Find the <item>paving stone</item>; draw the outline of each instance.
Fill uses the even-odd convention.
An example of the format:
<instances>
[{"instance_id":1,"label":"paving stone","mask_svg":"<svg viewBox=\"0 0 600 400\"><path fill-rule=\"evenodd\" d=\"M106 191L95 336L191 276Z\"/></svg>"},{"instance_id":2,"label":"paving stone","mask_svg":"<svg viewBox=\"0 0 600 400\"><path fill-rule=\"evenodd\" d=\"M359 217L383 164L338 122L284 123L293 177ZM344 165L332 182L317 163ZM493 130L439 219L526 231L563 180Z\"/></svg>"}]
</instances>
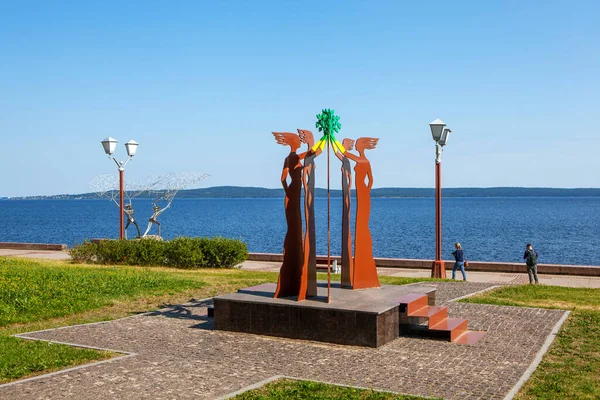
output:
<instances>
[{"instance_id":1,"label":"paving stone","mask_svg":"<svg viewBox=\"0 0 600 400\"><path fill-rule=\"evenodd\" d=\"M490 284L466 283L437 283L436 303L448 305L450 317L469 319L469 329L488 331L486 337L473 345L459 345L443 341L411 337L403 337L376 349L270 337L214 330L212 320L206 316L208 302L199 302L115 321L30 333L29 337L132 352L136 355L6 386L0 386L0 398L5 399L188 399L215 399L277 375L426 396L438 396L448 399L502 399L512 389L533 360L564 311L449 302L449 300L490 287Z\"/></svg>"}]
</instances>

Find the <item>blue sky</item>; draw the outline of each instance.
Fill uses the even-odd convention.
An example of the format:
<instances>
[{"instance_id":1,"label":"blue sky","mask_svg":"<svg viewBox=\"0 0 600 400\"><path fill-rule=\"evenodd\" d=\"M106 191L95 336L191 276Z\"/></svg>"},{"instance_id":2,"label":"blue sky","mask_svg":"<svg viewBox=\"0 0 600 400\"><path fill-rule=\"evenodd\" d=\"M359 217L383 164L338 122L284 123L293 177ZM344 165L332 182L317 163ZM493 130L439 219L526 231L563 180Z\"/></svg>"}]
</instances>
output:
<instances>
[{"instance_id":1,"label":"blue sky","mask_svg":"<svg viewBox=\"0 0 600 400\"><path fill-rule=\"evenodd\" d=\"M375 187L434 187L434 146L427 123L441 117L453 131L443 156L443 187L537 186L546 187L600 187L596 157L600 142L598 125L600 82L600 3L593 1L489 1L427 2L381 1L222 1L87 1L0 1L0 132L4 150L1 157L0 196L14 196L88 192L88 183L98 174L118 173L114 164L103 153L100 141L109 135L120 140L115 156L125 159L124 143L132 138L140 143L137 156L126 167L126 181L144 180L148 173L198 172L211 174L200 186L232 185L277 187L286 148L276 144L270 132L313 128L321 108L333 108L341 118L340 138L380 137L378 148L368 153L374 172ZM326 160L324 155L317 166L317 186L326 187ZM334 162L332 187L339 187L338 170Z\"/></svg>"}]
</instances>

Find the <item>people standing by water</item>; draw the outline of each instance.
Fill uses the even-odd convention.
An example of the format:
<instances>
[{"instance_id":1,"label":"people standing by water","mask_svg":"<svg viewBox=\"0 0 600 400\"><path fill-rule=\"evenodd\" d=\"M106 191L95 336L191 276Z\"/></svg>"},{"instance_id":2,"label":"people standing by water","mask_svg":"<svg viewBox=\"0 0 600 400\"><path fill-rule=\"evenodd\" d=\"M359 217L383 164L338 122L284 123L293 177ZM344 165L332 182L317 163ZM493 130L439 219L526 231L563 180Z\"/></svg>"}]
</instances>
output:
<instances>
[{"instance_id":1,"label":"people standing by water","mask_svg":"<svg viewBox=\"0 0 600 400\"><path fill-rule=\"evenodd\" d=\"M537 251L535 251L530 243L528 243L523 257L526 261L527 270L529 278L529 284L533 284L535 280L535 284L539 284L538 276L537 271L537 265L538 255Z\"/></svg>"},{"instance_id":2,"label":"people standing by water","mask_svg":"<svg viewBox=\"0 0 600 400\"><path fill-rule=\"evenodd\" d=\"M462 273L464 282L467 280L464 265L465 267L465 259L464 252L460 243L456 241L455 246L455 250L451 253L455 258L455 263L452 272L452 279L455 279L457 269L460 269Z\"/></svg>"}]
</instances>

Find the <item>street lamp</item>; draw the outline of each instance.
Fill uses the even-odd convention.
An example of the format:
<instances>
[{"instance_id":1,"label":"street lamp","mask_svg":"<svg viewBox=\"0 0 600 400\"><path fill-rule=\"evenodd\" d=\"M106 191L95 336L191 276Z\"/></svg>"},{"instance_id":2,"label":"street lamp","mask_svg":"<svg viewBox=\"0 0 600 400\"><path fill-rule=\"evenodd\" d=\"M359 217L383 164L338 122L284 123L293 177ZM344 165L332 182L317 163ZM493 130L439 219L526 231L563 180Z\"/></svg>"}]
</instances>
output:
<instances>
[{"instance_id":1,"label":"street lamp","mask_svg":"<svg viewBox=\"0 0 600 400\"><path fill-rule=\"evenodd\" d=\"M131 140L125 144L126 150L129 157L126 161L122 162L116 160L112 155L116 149L117 140L111 137L108 137L101 142L105 152L116 164L119 170L120 188L119 196L120 198L120 240L124 239L124 167L132 158L135 154L139 144L133 140Z\"/></svg>"},{"instance_id":2,"label":"street lamp","mask_svg":"<svg viewBox=\"0 0 600 400\"><path fill-rule=\"evenodd\" d=\"M436 167L435 172L436 180L436 190L435 194L436 200L436 255L432 267L432 272L431 276L434 278L446 278L446 274L443 260L442 259L442 208L441 204L442 200L441 191L441 156L443 149L447 142L451 130L447 128L445 123L439 119L429 123L433 139L436 143L436 156L435 163Z\"/></svg>"}]
</instances>

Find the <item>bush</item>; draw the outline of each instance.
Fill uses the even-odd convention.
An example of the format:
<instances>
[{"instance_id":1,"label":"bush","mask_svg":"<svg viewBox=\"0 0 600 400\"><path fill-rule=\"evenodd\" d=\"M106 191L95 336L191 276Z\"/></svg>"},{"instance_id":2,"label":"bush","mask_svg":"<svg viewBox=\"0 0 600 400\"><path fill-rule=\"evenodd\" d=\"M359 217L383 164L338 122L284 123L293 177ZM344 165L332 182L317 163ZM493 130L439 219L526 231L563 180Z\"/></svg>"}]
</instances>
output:
<instances>
[{"instance_id":1,"label":"bush","mask_svg":"<svg viewBox=\"0 0 600 400\"><path fill-rule=\"evenodd\" d=\"M164 265L167 242L165 242L153 239L143 239L141 240L129 241L130 245L127 249L128 252L126 262L129 265L140 265L144 266L159 265Z\"/></svg>"},{"instance_id":2,"label":"bush","mask_svg":"<svg viewBox=\"0 0 600 400\"><path fill-rule=\"evenodd\" d=\"M234 240L220 237L208 239L207 238L203 239L203 246L205 262L206 266L214 268L224 265L229 265L233 266L238 264L247 259L248 253L246 244L238 240Z\"/></svg>"},{"instance_id":3,"label":"bush","mask_svg":"<svg viewBox=\"0 0 600 400\"><path fill-rule=\"evenodd\" d=\"M168 265L179 268L184 268L205 267L204 258L203 247L199 245L201 238L179 237L170 241L169 240L165 255L167 260L166 261Z\"/></svg>"},{"instance_id":4,"label":"bush","mask_svg":"<svg viewBox=\"0 0 600 400\"><path fill-rule=\"evenodd\" d=\"M97 244L90 242L89 240L85 240L82 244L72 248L68 250L71 257L75 262L84 263L91 263L96 261L97 249Z\"/></svg>"},{"instance_id":5,"label":"bush","mask_svg":"<svg viewBox=\"0 0 600 400\"><path fill-rule=\"evenodd\" d=\"M247 259L248 253L246 244L242 241L220 237L207 238L193 237L179 237L169 241L160 241L152 239L118 240L104 240L97 243L93 243L86 240L83 244L76 246L69 250L72 259L77 262L125 265L160 266L167 266L181 268L199 268L203 267L218 268L231 268Z\"/></svg>"}]
</instances>

